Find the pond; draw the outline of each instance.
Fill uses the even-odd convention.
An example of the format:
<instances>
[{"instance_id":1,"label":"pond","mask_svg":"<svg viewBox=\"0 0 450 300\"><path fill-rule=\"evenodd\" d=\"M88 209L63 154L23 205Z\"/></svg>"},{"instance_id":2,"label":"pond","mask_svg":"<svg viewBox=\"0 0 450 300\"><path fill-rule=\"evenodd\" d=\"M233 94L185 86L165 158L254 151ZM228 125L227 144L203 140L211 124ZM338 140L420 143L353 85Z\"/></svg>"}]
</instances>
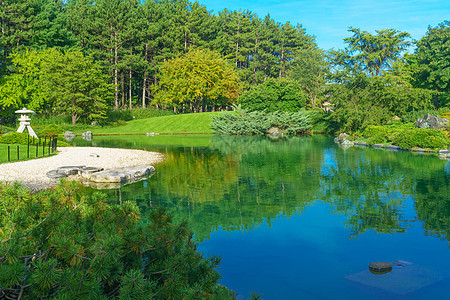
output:
<instances>
[{"instance_id":1,"label":"pond","mask_svg":"<svg viewBox=\"0 0 450 300\"><path fill-rule=\"evenodd\" d=\"M182 136L141 136L95 137L92 143L76 139L74 145L131 148L158 151L166 155L167 161L156 166L157 172L150 179L107 192L114 201L134 200L144 211L162 205L178 221L188 219L202 254L222 256L219 272L223 275L220 282L247 298L251 291L261 294L264 299L442 299L448 297L448 287L450 283L450 162L433 156L358 147L343 149L333 143L332 138L322 136L296 137L274 140L264 137L205 135ZM394 262L393 270L386 274L372 274L368 268L370 262Z\"/></svg>"}]
</instances>

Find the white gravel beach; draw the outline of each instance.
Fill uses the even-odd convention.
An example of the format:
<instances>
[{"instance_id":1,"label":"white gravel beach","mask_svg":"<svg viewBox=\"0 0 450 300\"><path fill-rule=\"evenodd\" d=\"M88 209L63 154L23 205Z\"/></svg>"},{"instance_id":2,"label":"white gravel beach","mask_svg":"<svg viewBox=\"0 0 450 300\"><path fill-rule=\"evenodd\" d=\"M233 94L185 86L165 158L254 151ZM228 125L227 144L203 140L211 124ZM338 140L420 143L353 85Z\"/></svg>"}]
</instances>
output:
<instances>
[{"instance_id":1,"label":"white gravel beach","mask_svg":"<svg viewBox=\"0 0 450 300\"><path fill-rule=\"evenodd\" d=\"M47 172L63 166L84 166L101 168L105 169L143 165L153 165L163 161L165 156L160 153L131 149L103 148L99 147L58 147L59 154L53 156L32 160L0 164L0 181L9 182L20 181L26 187L34 192L52 187L58 183L59 179L51 179L46 176Z\"/></svg>"}]
</instances>

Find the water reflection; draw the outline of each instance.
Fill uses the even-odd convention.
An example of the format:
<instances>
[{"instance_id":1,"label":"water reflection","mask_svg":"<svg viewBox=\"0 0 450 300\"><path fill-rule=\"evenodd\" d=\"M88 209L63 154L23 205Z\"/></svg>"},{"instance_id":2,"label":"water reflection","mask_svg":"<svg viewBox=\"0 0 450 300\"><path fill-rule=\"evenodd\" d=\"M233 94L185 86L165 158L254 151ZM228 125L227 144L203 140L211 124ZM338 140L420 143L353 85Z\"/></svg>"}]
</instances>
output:
<instances>
[{"instance_id":1,"label":"water reflection","mask_svg":"<svg viewBox=\"0 0 450 300\"><path fill-rule=\"evenodd\" d=\"M224 136L215 136L157 137L132 136L128 137L95 137L94 141L97 146L125 147L161 151L167 156L167 161L158 167L156 175L149 180L123 187L120 191L122 199L133 199L145 210L158 205L163 205L180 220L188 218L198 240L202 241L209 238L211 233L220 229L228 231L237 230L250 230L265 222L270 226L272 221L281 216L301 215L304 209L316 203L328 203L334 213L345 216L345 226L350 230L349 237L355 238L369 230L381 233L404 233L415 221L422 221L427 234L447 239L450 228L450 175L446 170L448 162L429 156L414 156L406 152L395 152L364 148L341 149L333 144L332 139L321 136L309 137L292 137L275 140L262 137Z\"/></svg>"}]
</instances>

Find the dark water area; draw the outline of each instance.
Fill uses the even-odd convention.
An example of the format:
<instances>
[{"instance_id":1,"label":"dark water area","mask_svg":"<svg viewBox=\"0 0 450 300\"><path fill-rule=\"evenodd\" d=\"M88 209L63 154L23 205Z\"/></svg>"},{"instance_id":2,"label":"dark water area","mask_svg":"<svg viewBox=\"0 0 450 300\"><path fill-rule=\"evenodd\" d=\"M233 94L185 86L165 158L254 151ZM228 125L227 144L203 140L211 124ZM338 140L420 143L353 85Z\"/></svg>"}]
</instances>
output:
<instances>
[{"instance_id":1,"label":"dark water area","mask_svg":"<svg viewBox=\"0 0 450 300\"><path fill-rule=\"evenodd\" d=\"M261 137L205 135L182 136L154 136L95 137L92 142L75 139L75 145L142 149L161 152L167 157L166 161L156 166L156 172L150 179L107 192L113 201L135 200L144 212L161 205L178 221L188 219L199 245L199 250L206 255L220 255L222 259L219 270L222 275L222 283L247 298L252 290L263 295L263 299L448 299L450 288L450 162L433 156L358 147L343 149L333 143L332 138L323 136L293 137L277 140ZM368 264L378 261L394 263L393 271L382 275L369 273Z\"/></svg>"}]
</instances>

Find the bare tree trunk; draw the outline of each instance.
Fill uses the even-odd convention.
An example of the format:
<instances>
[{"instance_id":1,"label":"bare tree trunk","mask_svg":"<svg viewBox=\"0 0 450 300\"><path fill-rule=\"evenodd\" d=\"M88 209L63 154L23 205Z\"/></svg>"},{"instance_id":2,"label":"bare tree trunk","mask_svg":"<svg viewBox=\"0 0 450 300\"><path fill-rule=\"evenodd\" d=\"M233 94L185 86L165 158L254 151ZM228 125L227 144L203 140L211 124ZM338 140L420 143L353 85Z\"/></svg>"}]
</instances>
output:
<instances>
[{"instance_id":1,"label":"bare tree trunk","mask_svg":"<svg viewBox=\"0 0 450 300\"><path fill-rule=\"evenodd\" d=\"M118 62L118 50L116 46L114 49L114 75L115 93L115 109L118 109L118 70L117 66Z\"/></svg>"},{"instance_id":2,"label":"bare tree trunk","mask_svg":"<svg viewBox=\"0 0 450 300\"><path fill-rule=\"evenodd\" d=\"M121 89L122 95L121 100L120 107L123 107L125 103L125 99L126 95L125 96L124 80L124 75L122 72L120 76L122 78L120 79Z\"/></svg>"},{"instance_id":3,"label":"bare tree trunk","mask_svg":"<svg viewBox=\"0 0 450 300\"><path fill-rule=\"evenodd\" d=\"M146 88L147 76L147 66L145 66L144 71L143 87L142 100L142 108L145 109ZM145 59L147 59L148 51L148 42L145 46Z\"/></svg>"},{"instance_id":4,"label":"bare tree trunk","mask_svg":"<svg viewBox=\"0 0 450 300\"><path fill-rule=\"evenodd\" d=\"M131 111L132 107L132 70L130 67L129 74L129 108Z\"/></svg>"}]
</instances>

